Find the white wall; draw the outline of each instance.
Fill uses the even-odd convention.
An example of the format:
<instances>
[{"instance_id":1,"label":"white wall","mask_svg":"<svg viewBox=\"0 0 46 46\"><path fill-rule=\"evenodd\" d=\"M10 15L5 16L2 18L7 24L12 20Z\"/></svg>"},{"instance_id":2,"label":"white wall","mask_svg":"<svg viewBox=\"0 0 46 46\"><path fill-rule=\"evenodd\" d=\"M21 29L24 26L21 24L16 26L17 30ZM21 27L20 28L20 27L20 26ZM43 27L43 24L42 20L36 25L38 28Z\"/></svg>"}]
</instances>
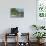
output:
<instances>
[{"instance_id":1,"label":"white wall","mask_svg":"<svg viewBox=\"0 0 46 46\"><path fill-rule=\"evenodd\" d=\"M36 0L0 0L0 34L4 33L5 32L9 32L5 30L8 30L6 29L13 27L17 27L15 26L19 27L19 32L30 32L30 35L32 33L32 29L29 27L33 24L36 24ZM24 8L24 18L11 18L10 15L10 8Z\"/></svg>"}]
</instances>

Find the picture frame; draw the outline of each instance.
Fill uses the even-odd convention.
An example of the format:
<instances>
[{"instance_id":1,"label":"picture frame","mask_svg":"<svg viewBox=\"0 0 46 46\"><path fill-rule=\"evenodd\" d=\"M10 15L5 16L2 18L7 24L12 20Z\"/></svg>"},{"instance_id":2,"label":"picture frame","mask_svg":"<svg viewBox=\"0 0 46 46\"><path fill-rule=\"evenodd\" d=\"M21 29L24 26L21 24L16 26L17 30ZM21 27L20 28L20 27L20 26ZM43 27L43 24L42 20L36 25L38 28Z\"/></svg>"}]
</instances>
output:
<instances>
[{"instance_id":1,"label":"picture frame","mask_svg":"<svg viewBox=\"0 0 46 46\"><path fill-rule=\"evenodd\" d=\"M13 17L24 17L24 9L22 8L11 8L10 11L10 16Z\"/></svg>"}]
</instances>

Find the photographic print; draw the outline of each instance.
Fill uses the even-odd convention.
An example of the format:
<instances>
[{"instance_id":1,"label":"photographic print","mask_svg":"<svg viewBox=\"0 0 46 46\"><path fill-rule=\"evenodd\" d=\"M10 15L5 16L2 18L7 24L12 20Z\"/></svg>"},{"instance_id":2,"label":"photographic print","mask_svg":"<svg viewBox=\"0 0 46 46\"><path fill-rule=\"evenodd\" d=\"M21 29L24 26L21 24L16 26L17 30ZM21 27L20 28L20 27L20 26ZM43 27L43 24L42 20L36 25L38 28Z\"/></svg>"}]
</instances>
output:
<instances>
[{"instance_id":1,"label":"photographic print","mask_svg":"<svg viewBox=\"0 0 46 46\"><path fill-rule=\"evenodd\" d=\"M10 9L11 15L11 17L24 17L24 9L18 8L12 8Z\"/></svg>"}]
</instances>

